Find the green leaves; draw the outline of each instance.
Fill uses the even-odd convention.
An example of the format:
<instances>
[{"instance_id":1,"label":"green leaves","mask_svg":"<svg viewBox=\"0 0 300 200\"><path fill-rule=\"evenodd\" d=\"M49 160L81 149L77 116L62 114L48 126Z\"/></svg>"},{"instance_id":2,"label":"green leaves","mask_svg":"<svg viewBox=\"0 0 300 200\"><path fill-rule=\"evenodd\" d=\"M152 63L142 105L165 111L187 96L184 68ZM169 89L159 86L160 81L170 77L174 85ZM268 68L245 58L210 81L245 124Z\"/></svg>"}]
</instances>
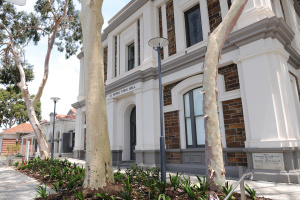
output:
<instances>
[{"instance_id":1,"label":"green leaves","mask_svg":"<svg viewBox=\"0 0 300 200\"><path fill-rule=\"evenodd\" d=\"M9 87L5 90L6 89L0 89L0 127L4 126L6 128L10 128L14 125L17 124L21 124L26 122L29 120L27 114L25 102L23 100L23 96L21 92L19 92L15 91L13 87ZM41 103L39 102L35 108L37 115L39 121L41 118Z\"/></svg>"},{"instance_id":2,"label":"green leaves","mask_svg":"<svg viewBox=\"0 0 300 200\"><path fill-rule=\"evenodd\" d=\"M255 189L251 189L246 183L246 185L245 189L248 194L250 195L251 199L256 200L256 193Z\"/></svg>"}]
</instances>

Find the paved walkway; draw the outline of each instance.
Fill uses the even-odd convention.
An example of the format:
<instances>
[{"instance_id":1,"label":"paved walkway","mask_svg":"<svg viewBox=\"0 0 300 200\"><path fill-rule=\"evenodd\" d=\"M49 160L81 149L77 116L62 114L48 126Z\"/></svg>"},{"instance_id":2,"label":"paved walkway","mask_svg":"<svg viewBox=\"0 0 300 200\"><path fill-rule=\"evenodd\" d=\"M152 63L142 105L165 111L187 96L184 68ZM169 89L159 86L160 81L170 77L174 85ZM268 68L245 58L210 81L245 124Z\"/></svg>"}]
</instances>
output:
<instances>
[{"instance_id":1,"label":"paved walkway","mask_svg":"<svg viewBox=\"0 0 300 200\"><path fill-rule=\"evenodd\" d=\"M258 197L262 197L269 198L275 200L300 200L300 185L298 184L292 184L278 183L270 182L256 181L246 180L244 183L249 185L249 187L254 189L257 191L257 195ZM74 162L79 164L81 166L85 166L85 161L76 159L68 158L69 161L74 163ZM198 182L197 178L193 175L190 175L191 181L192 182L196 183ZM237 180L228 180L230 184L234 184L234 185L239 181ZM239 185L236 191L240 193L239 187ZM168 174L171 172L167 172L167 178L168 176L169 178Z\"/></svg>"},{"instance_id":2,"label":"paved walkway","mask_svg":"<svg viewBox=\"0 0 300 200\"><path fill-rule=\"evenodd\" d=\"M36 193L35 187L41 184L39 182L16 171L10 167L5 167L5 160L0 159L0 200L25 200L34 199L37 193ZM257 191L257 196L263 196L275 200L300 200L300 185L294 184L275 183L271 182L253 181L246 180L245 183ZM74 159L69 159L69 161L77 163L81 166L85 166L85 161ZM190 176L192 182L197 182L196 176ZM235 184L238 180L229 180L231 184ZM50 191L49 187L47 191ZM239 192L239 190L236 191Z\"/></svg>"},{"instance_id":3,"label":"paved walkway","mask_svg":"<svg viewBox=\"0 0 300 200\"><path fill-rule=\"evenodd\" d=\"M40 185L40 183L32 178L28 177L29 176L24 175L10 167L6 167L6 163L4 159L0 159L0 200L31 200L35 198L37 194L36 191L36 186ZM51 190L48 187L47 192Z\"/></svg>"}]
</instances>

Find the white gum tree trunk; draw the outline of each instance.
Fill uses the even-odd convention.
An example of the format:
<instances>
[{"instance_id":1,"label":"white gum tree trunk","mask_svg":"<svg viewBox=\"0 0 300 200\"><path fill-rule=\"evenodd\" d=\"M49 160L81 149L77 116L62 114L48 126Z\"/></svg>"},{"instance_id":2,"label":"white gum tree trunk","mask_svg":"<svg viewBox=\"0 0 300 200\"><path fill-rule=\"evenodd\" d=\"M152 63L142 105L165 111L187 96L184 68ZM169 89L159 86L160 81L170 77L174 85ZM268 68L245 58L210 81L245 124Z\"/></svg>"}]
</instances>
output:
<instances>
[{"instance_id":1,"label":"white gum tree trunk","mask_svg":"<svg viewBox=\"0 0 300 200\"><path fill-rule=\"evenodd\" d=\"M80 20L82 25L84 50L84 66L88 68L88 89L86 102L87 110L87 120L86 151L86 169L84 187L92 189L97 189L106 186L108 182L113 183L114 181L109 136L108 131L104 80L104 68L102 54L101 29L104 21L101 11L103 0L81 0L81 7Z\"/></svg>"},{"instance_id":2,"label":"white gum tree trunk","mask_svg":"<svg viewBox=\"0 0 300 200\"><path fill-rule=\"evenodd\" d=\"M207 52L205 58L204 79L203 83L204 97L203 105L205 116L205 128L206 136L205 145L207 170L206 175L208 183L213 182L210 186L211 189L216 189L220 188L219 184L224 185L225 181L225 171L223 157L223 152L220 131L220 127L219 122L217 101L218 93L216 79L217 81L218 68L219 60L223 46L228 36L232 30L241 14L248 0L235 0L232 5L229 11L225 17L222 23L209 35Z\"/></svg>"}]
</instances>

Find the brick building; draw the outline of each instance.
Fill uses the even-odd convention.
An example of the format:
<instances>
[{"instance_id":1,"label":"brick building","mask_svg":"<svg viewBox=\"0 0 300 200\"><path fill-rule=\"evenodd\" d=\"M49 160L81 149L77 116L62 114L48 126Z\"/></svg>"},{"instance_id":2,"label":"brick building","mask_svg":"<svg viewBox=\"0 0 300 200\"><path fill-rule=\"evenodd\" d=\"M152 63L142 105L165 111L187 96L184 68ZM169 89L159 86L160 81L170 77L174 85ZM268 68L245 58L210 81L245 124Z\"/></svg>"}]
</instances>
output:
<instances>
[{"instance_id":1,"label":"brick building","mask_svg":"<svg viewBox=\"0 0 300 200\"><path fill-rule=\"evenodd\" d=\"M114 164L132 160L142 166L160 166L159 145L160 130L159 123L159 104L157 52L147 45L150 39L160 36L169 39L169 45L162 50L162 77L164 104L164 125L166 144L167 169L198 173L205 173L205 136L203 124L202 96L199 92L202 86L203 76L203 67L208 35L222 22L231 5L231 0L132 0L109 21L109 26L103 30L102 39L107 110L112 154ZM220 126L227 175L237 176L237 166L244 166L255 174L254 179L270 180L299 183L300 155L300 107L299 102L300 54L300 7L296 0L249 0L237 24L225 43L220 61L217 81L220 94L218 99ZM72 105L76 110L76 137L74 151L74 158L85 158L85 100L87 88L87 68L83 65L84 53L77 55L81 63L78 101Z\"/></svg>"},{"instance_id":2,"label":"brick building","mask_svg":"<svg viewBox=\"0 0 300 200\"><path fill-rule=\"evenodd\" d=\"M20 152L15 152L12 154L18 154L25 155L27 142L29 142L29 154L30 156L34 156L36 152L37 148L36 141L31 124L27 123L23 123L12 128L6 130L0 133L0 150L3 156L4 155L8 155L7 146L9 145L13 145L20 144Z\"/></svg>"}]
</instances>

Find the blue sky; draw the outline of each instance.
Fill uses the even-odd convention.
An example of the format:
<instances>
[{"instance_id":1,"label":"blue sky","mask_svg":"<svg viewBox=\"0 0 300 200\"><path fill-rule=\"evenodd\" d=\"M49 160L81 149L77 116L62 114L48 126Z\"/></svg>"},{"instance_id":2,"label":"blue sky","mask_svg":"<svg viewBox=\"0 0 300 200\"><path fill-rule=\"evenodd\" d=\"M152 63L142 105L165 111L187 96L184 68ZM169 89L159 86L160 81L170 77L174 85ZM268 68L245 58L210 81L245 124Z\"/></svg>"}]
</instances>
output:
<instances>
[{"instance_id":1,"label":"blue sky","mask_svg":"<svg viewBox=\"0 0 300 200\"><path fill-rule=\"evenodd\" d=\"M56 112L60 114L67 114L68 110L72 108L71 104L76 102L77 100L79 84L79 75L80 65L79 61L75 55L66 61L64 53L58 52L54 47L50 60L49 75L48 79L43 95L41 99L42 103L42 118L48 120L50 112L53 112L54 105L52 100L49 99L54 96L60 97L61 99L57 104L57 108ZM26 50L26 58L30 63L34 65L35 80L29 84L29 90L32 95L36 93L42 78L43 74L43 67L44 59L46 52L47 42L45 38L36 46L30 44ZM131 0L104 0L104 1L102 10L105 22L103 29L109 24L107 22L120 10ZM21 7L19 5L18 10L33 11L35 0L27 0L26 6ZM78 3L78 9L80 9L80 5Z\"/></svg>"}]
</instances>

